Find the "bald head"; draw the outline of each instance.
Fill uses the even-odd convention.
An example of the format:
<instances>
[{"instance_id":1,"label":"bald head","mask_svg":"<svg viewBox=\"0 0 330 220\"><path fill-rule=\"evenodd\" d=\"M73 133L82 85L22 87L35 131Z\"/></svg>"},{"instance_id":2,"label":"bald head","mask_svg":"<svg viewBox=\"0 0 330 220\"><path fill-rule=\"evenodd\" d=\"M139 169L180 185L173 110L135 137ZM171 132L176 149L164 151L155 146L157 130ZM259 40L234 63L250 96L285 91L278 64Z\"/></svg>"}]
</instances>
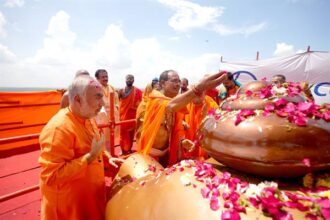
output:
<instances>
[{"instance_id":1,"label":"bald head","mask_svg":"<svg viewBox=\"0 0 330 220\"><path fill-rule=\"evenodd\" d=\"M284 75L278 74L279 75L274 75L272 78L272 83L277 84L282 84L286 82L286 77Z\"/></svg>"},{"instance_id":2,"label":"bald head","mask_svg":"<svg viewBox=\"0 0 330 220\"><path fill-rule=\"evenodd\" d=\"M126 80L126 84L129 88L130 87L133 85L134 81L134 76L132 74L128 74L128 76L127 74L125 78Z\"/></svg>"}]
</instances>

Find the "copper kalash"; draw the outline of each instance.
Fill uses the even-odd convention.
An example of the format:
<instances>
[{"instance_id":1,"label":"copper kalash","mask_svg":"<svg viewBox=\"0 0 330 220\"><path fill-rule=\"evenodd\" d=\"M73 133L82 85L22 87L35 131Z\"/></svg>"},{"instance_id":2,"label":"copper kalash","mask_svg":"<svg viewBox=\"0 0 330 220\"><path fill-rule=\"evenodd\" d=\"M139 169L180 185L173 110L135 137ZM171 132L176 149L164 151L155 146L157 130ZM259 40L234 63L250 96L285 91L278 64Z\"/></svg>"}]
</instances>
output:
<instances>
[{"instance_id":1,"label":"copper kalash","mask_svg":"<svg viewBox=\"0 0 330 220\"><path fill-rule=\"evenodd\" d=\"M279 87L264 81L249 82L239 90L235 96L230 98L222 104L221 109L207 117L201 126L199 134L201 144L211 157L228 166L244 172L266 177L277 177L281 178L296 177L312 172L330 168L330 104L317 105L306 97L303 86L298 83L286 83Z\"/></svg>"}]
</instances>

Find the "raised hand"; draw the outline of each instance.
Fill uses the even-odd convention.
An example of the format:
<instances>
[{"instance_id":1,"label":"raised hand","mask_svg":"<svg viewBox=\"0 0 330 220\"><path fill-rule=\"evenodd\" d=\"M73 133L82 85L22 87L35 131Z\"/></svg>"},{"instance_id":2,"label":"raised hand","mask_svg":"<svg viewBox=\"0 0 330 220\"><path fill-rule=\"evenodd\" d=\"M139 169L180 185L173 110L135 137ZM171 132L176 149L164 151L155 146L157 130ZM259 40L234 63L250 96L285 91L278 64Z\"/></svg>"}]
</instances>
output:
<instances>
[{"instance_id":1,"label":"raised hand","mask_svg":"<svg viewBox=\"0 0 330 220\"><path fill-rule=\"evenodd\" d=\"M104 135L101 134L101 135L99 138L96 134L93 138L90 152L87 155L87 159L88 163L92 162L94 160L101 154L104 149L104 144L105 140Z\"/></svg>"},{"instance_id":2,"label":"raised hand","mask_svg":"<svg viewBox=\"0 0 330 220\"><path fill-rule=\"evenodd\" d=\"M115 163L121 163L125 162L125 160L120 158L112 157L109 159L109 164L115 167L116 168L119 166Z\"/></svg>"},{"instance_id":3,"label":"raised hand","mask_svg":"<svg viewBox=\"0 0 330 220\"><path fill-rule=\"evenodd\" d=\"M211 89L216 87L222 83L226 78L227 80L227 72L225 71L220 71L220 72L213 74L204 76L196 85L196 89L202 92L203 91Z\"/></svg>"}]
</instances>

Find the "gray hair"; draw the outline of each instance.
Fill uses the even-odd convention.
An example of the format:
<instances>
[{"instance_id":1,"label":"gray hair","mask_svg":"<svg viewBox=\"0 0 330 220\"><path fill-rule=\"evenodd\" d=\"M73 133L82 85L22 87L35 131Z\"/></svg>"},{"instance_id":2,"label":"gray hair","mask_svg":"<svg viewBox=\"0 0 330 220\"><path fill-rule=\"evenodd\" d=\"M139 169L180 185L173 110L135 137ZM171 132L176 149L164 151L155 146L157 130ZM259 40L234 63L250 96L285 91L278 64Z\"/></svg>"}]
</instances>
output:
<instances>
[{"instance_id":1,"label":"gray hair","mask_svg":"<svg viewBox=\"0 0 330 220\"><path fill-rule=\"evenodd\" d=\"M80 69L82 70L78 70L75 75L75 78L80 76L85 75L89 76L90 75L88 71L84 69Z\"/></svg>"},{"instance_id":2,"label":"gray hair","mask_svg":"<svg viewBox=\"0 0 330 220\"><path fill-rule=\"evenodd\" d=\"M81 75L75 78L74 79L71 85L69 86L68 91L69 103L74 103L74 97L78 95L78 96L83 97L86 95L86 91L89 86L91 83L92 82L99 84L96 80L88 75Z\"/></svg>"}]
</instances>

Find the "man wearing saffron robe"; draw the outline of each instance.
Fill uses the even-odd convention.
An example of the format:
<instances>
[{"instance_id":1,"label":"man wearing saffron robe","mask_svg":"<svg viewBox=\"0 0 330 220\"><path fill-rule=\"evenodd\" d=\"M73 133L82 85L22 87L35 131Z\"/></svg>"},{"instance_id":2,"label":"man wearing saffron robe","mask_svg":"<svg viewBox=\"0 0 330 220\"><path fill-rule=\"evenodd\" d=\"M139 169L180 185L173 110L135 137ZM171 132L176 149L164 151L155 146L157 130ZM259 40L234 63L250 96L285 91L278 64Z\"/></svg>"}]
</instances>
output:
<instances>
[{"instance_id":1,"label":"man wearing saffron robe","mask_svg":"<svg viewBox=\"0 0 330 220\"><path fill-rule=\"evenodd\" d=\"M106 203L105 192L104 167L102 153L104 150L104 139L103 135L101 136L91 119L96 116L104 104L101 85L94 79L89 76L76 77L68 90L69 100L69 107L61 109L47 124L42 131L39 139L41 150L39 161L41 166L40 183L40 187L42 199L41 204L41 219L49 220L56 219L68 219L72 220L85 219L104 219L104 212ZM107 153L110 164L114 161Z\"/></svg>"},{"instance_id":2,"label":"man wearing saffron robe","mask_svg":"<svg viewBox=\"0 0 330 220\"><path fill-rule=\"evenodd\" d=\"M139 89L133 86L134 80L134 76L130 74L126 76L126 88L119 90L119 101L120 99L119 107L119 111L120 121L126 120L135 119L138 106L142 99L142 91ZM122 124L120 127L120 145L122 149L123 154L127 154L131 153L131 149L133 144L135 134L135 130L136 126L135 122L129 122L131 123Z\"/></svg>"},{"instance_id":3,"label":"man wearing saffron robe","mask_svg":"<svg viewBox=\"0 0 330 220\"><path fill-rule=\"evenodd\" d=\"M95 73L95 77L102 86L103 94L103 99L105 104L98 115L97 114L96 120L98 124L105 124L109 123L110 108L110 104L109 97L110 93L114 93L114 99L115 97L114 104L115 105L114 110L115 122L119 122L119 101L118 94L114 87L109 84L108 83L108 74L106 70L104 69L98 69ZM106 147L110 152L110 132L109 128L104 128L103 131L104 131ZM119 137L120 133L120 127L116 125L115 130L115 137Z\"/></svg>"},{"instance_id":4,"label":"man wearing saffron robe","mask_svg":"<svg viewBox=\"0 0 330 220\"><path fill-rule=\"evenodd\" d=\"M159 78L161 89L161 91L153 90L149 97L147 102L141 131L141 135L138 144L138 150L143 153L155 157L164 165L171 165L177 162L181 157L182 147L186 149L191 149L192 145L192 142L184 138L185 134L183 126L184 115L187 113L186 106L195 96L200 96L204 91L217 86L226 78L226 74L222 72L204 77L199 83L183 94L178 95L180 88L180 79L178 73L173 70L167 70L162 73Z\"/></svg>"},{"instance_id":5,"label":"man wearing saffron robe","mask_svg":"<svg viewBox=\"0 0 330 220\"><path fill-rule=\"evenodd\" d=\"M197 130L203 119L210 111L215 110L219 108L218 104L210 97L205 95L203 92L202 96L197 96L187 105L188 113L185 117L185 121L188 125L188 128L185 133L185 137L190 140L194 142L196 142L197 138ZM185 153L184 157L188 159L194 159L203 160L207 159L208 155L207 154L197 143L197 145L193 151L189 152L185 152Z\"/></svg>"}]
</instances>

